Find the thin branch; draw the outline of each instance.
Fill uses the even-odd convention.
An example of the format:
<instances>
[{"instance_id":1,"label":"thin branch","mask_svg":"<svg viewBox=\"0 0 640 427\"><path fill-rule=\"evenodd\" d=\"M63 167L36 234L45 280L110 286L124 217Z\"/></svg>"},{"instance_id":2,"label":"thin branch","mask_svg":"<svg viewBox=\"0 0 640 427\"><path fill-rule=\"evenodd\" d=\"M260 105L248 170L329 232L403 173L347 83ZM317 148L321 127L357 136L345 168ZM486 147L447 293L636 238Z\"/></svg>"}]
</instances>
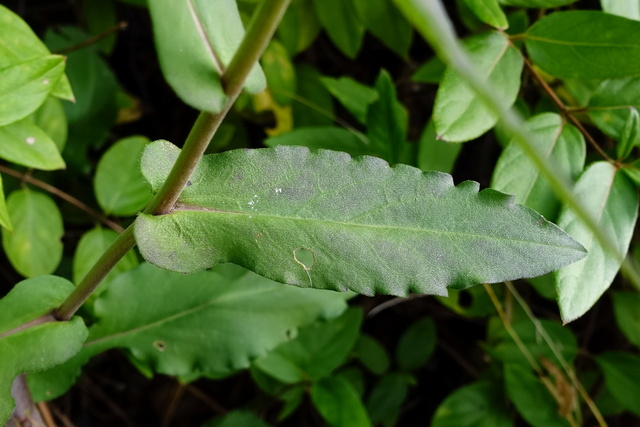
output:
<instances>
[{"instance_id":1,"label":"thin branch","mask_svg":"<svg viewBox=\"0 0 640 427\"><path fill-rule=\"evenodd\" d=\"M0 172L17 178L24 182L31 184L40 188L66 201L81 210L85 212L98 221L120 233L125 230L124 228L79 200L67 193L47 183L32 177L28 174L21 173L0 164Z\"/></svg>"},{"instance_id":2,"label":"thin branch","mask_svg":"<svg viewBox=\"0 0 640 427\"><path fill-rule=\"evenodd\" d=\"M184 394L185 390L185 386L178 382L176 385L176 389L172 395L171 400L168 406L161 424L161 427L169 427L172 423L176 411Z\"/></svg>"},{"instance_id":3,"label":"thin branch","mask_svg":"<svg viewBox=\"0 0 640 427\"><path fill-rule=\"evenodd\" d=\"M567 107L555 92L544 79L535 69L529 60L523 55L522 57L525 65L528 70L557 107L561 112L563 116L575 126L578 128L585 138L602 157L610 163L615 164L614 160L610 158L594 139L592 135L588 132L582 123L572 114L578 110Z\"/></svg>"},{"instance_id":4,"label":"thin branch","mask_svg":"<svg viewBox=\"0 0 640 427\"><path fill-rule=\"evenodd\" d=\"M123 21L108 29L100 33L90 37L79 43L55 51L52 53L61 54L66 54L74 52L97 43L109 36L117 32L126 29L129 23Z\"/></svg>"}]
</instances>

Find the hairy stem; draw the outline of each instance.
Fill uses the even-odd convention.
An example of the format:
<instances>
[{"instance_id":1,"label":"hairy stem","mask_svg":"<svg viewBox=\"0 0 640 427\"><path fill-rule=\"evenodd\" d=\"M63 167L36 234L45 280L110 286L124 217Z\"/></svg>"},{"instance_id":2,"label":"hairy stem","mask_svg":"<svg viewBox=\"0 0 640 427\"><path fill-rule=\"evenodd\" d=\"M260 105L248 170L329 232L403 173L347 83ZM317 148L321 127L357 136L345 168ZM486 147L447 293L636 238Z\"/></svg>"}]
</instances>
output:
<instances>
[{"instance_id":1,"label":"hairy stem","mask_svg":"<svg viewBox=\"0 0 640 427\"><path fill-rule=\"evenodd\" d=\"M222 80L228 100L220 113L201 112L185 142L181 152L166 181L143 212L150 214L163 214L169 212L175 203L212 138L243 88L244 82L264 51L285 12L290 0L268 0L261 3L254 15L243 40L229 65L223 73ZM127 252L135 246L132 224L113 242L76 288L55 312L55 317L59 320L69 320L101 282L108 273Z\"/></svg>"}]
</instances>

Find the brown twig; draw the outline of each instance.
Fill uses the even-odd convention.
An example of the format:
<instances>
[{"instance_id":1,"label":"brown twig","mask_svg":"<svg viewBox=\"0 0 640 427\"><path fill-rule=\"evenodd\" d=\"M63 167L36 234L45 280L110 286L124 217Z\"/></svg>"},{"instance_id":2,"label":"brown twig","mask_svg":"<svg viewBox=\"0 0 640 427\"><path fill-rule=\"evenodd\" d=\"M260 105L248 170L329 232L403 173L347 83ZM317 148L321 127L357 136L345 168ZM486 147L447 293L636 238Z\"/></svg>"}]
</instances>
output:
<instances>
[{"instance_id":1,"label":"brown twig","mask_svg":"<svg viewBox=\"0 0 640 427\"><path fill-rule=\"evenodd\" d=\"M223 415L229 412L228 409L225 408L218 402L202 391L198 388L191 384L184 384L184 388L197 398L204 402L208 406L218 415Z\"/></svg>"},{"instance_id":2,"label":"brown twig","mask_svg":"<svg viewBox=\"0 0 640 427\"><path fill-rule=\"evenodd\" d=\"M65 54L77 51L97 43L116 32L123 30L128 26L128 23L123 21L108 29L100 33L90 37L83 41L79 43L57 50L52 53L58 54Z\"/></svg>"},{"instance_id":3,"label":"brown twig","mask_svg":"<svg viewBox=\"0 0 640 427\"><path fill-rule=\"evenodd\" d=\"M523 56L523 60L526 67L545 92L560 111L563 116L577 128L578 128L585 138L604 159L613 164L615 163L598 144L593 137L586 129L582 123L572 114L579 110L567 107L555 92L544 79L535 69L532 64L527 58Z\"/></svg>"},{"instance_id":4,"label":"brown twig","mask_svg":"<svg viewBox=\"0 0 640 427\"><path fill-rule=\"evenodd\" d=\"M39 411L42 416L45 423L46 427L57 427L57 425L46 402L38 402L37 405Z\"/></svg>"},{"instance_id":5,"label":"brown twig","mask_svg":"<svg viewBox=\"0 0 640 427\"><path fill-rule=\"evenodd\" d=\"M98 221L120 233L125 230L123 227L111 220L74 197L45 182L32 177L28 174L21 173L0 164L0 172L17 178L24 182L26 182L38 187L64 200L80 209L88 214Z\"/></svg>"},{"instance_id":6,"label":"brown twig","mask_svg":"<svg viewBox=\"0 0 640 427\"><path fill-rule=\"evenodd\" d=\"M185 386L178 382L175 389L168 407L162 420L161 427L169 427L172 422L185 390Z\"/></svg>"}]
</instances>

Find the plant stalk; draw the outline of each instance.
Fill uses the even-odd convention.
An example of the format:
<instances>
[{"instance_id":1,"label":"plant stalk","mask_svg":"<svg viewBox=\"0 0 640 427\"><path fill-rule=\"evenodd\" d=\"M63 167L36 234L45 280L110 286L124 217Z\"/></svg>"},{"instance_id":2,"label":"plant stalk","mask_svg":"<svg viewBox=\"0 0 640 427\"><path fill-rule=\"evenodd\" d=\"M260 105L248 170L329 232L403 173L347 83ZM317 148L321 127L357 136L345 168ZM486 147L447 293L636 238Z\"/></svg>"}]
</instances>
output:
<instances>
[{"instance_id":1,"label":"plant stalk","mask_svg":"<svg viewBox=\"0 0 640 427\"><path fill-rule=\"evenodd\" d=\"M224 71L221 78L228 99L222 110L217 113L201 112L187 138L180 154L162 187L145 209L143 213L158 215L170 212L212 138L243 88L245 80L260 58L288 7L290 0L265 0L258 7L239 47L228 66ZM54 313L55 318L59 320L69 320L122 257L135 246L135 241L132 224L113 242L74 290Z\"/></svg>"}]
</instances>

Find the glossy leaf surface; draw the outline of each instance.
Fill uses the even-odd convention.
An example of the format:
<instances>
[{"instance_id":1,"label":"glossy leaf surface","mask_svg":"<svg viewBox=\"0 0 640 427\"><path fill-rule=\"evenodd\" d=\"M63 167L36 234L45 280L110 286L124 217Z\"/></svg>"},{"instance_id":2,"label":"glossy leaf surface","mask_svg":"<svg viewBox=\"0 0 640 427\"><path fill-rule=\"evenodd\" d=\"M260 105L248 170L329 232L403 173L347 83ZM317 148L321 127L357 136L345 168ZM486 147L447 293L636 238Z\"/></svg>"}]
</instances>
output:
<instances>
[{"instance_id":1,"label":"glossy leaf surface","mask_svg":"<svg viewBox=\"0 0 640 427\"><path fill-rule=\"evenodd\" d=\"M636 415L640 416L640 400L636 397L640 395L640 385L637 380L640 376L640 357L629 353L615 352L607 352L596 357L597 362L604 374L607 388L618 402L626 409L632 412Z\"/></svg>"},{"instance_id":2,"label":"glossy leaf surface","mask_svg":"<svg viewBox=\"0 0 640 427\"><path fill-rule=\"evenodd\" d=\"M335 427L369 427L372 425L365 408L352 385L345 379L336 375L335 377L328 377L312 385L311 396L313 404L330 426Z\"/></svg>"},{"instance_id":3,"label":"glossy leaf surface","mask_svg":"<svg viewBox=\"0 0 640 427\"><path fill-rule=\"evenodd\" d=\"M575 215L571 210L565 208L559 215L558 225L583 244L589 253L584 259L573 265L562 268L555 273L558 296L558 302L563 320L569 322L581 316L588 311L610 285L620 268L620 263L601 246L590 231ZM588 167L577 182L574 191L593 215L601 228L617 246L619 253L626 253L631 239L637 218L638 204L638 197L636 189L623 173L618 173L614 166L606 162L597 162Z\"/></svg>"},{"instance_id":4,"label":"glossy leaf surface","mask_svg":"<svg viewBox=\"0 0 640 427\"><path fill-rule=\"evenodd\" d=\"M12 226L9 213L7 208L4 190L2 182L2 177L0 174L0 225L9 231L12 231Z\"/></svg>"},{"instance_id":5,"label":"glossy leaf surface","mask_svg":"<svg viewBox=\"0 0 640 427\"><path fill-rule=\"evenodd\" d=\"M614 312L617 324L619 328L624 334L629 341L637 347L640 347L640 294L628 292L617 292L612 295Z\"/></svg>"},{"instance_id":6,"label":"glossy leaf surface","mask_svg":"<svg viewBox=\"0 0 640 427\"><path fill-rule=\"evenodd\" d=\"M119 140L105 152L98 163L94 179L94 190L98 203L105 213L110 215L129 216L134 215L145 207L151 197L151 192L139 169L139 160L145 148L149 141L147 137L135 136Z\"/></svg>"},{"instance_id":7,"label":"glossy leaf surface","mask_svg":"<svg viewBox=\"0 0 640 427\"><path fill-rule=\"evenodd\" d=\"M514 204L509 197L489 189L478 194L478 183L466 182L454 187L450 175L423 172L401 164L392 169L382 160L370 157L352 158L343 153L324 151L315 154L298 147L277 147L273 149L232 151L203 158L171 214L159 216L140 215L136 221L135 232L140 251L146 259L163 268L186 273L205 269L222 262L234 262L280 282L308 287L349 290L368 295L377 292L404 295L409 291L445 295L447 286L462 288L483 282L497 282L517 277L538 275L583 258L583 248L533 211ZM143 157L143 172L155 191L159 188L180 151L167 141L158 141L147 148Z\"/></svg>"},{"instance_id":8,"label":"glossy leaf surface","mask_svg":"<svg viewBox=\"0 0 640 427\"><path fill-rule=\"evenodd\" d=\"M453 142L464 142L480 136L495 125L498 118L475 94L459 75L450 69L446 70L436 96L433 116L436 132L442 140ZM523 65L521 54L503 35L497 32L488 32L470 38L465 41L464 45L475 66L475 72L495 88L506 105L512 105L516 98L520 87L520 76Z\"/></svg>"},{"instance_id":9,"label":"glossy leaf surface","mask_svg":"<svg viewBox=\"0 0 640 427\"><path fill-rule=\"evenodd\" d=\"M226 100L220 81L221 72L230 62L244 35L244 29L235 0L221 0L214 2L203 0L150 0L149 5L159 59L165 78L183 101L196 109L215 113L221 110ZM248 77L245 87L250 93L256 93L265 88L265 77L257 64Z\"/></svg>"},{"instance_id":10,"label":"glossy leaf surface","mask_svg":"<svg viewBox=\"0 0 640 427\"><path fill-rule=\"evenodd\" d=\"M355 344L362 319L361 310L353 309L346 312L341 316L324 323L314 324L300 330L299 335L293 339L280 345L265 356L255 361L255 365L264 372L284 383L294 383L306 381L317 381L329 375L335 369L342 364Z\"/></svg>"},{"instance_id":11,"label":"glossy leaf surface","mask_svg":"<svg viewBox=\"0 0 640 427\"><path fill-rule=\"evenodd\" d=\"M35 112L32 116L34 124L45 132L54 142L59 151L62 151L66 143L68 131L68 125L67 120L62 102L58 99L53 97L48 97L40 107Z\"/></svg>"},{"instance_id":12,"label":"glossy leaf surface","mask_svg":"<svg viewBox=\"0 0 640 427\"><path fill-rule=\"evenodd\" d=\"M627 18L636 20L640 20L640 2L637 0L600 0L601 7L605 12L613 14Z\"/></svg>"},{"instance_id":13,"label":"glossy leaf surface","mask_svg":"<svg viewBox=\"0 0 640 427\"><path fill-rule=\"evenodd\" d=\"M11 387L16 376L22 373L38 371L50 368L63 362L78 352L87 334L83 321L78 316L67 322L51 322L38 325L4 336L3 335L27 322L47 314L59 305L73 289L73 285L65 279L51 276L43 276L19 282L0 302L0 354L2 354L2 365L0 369L0 425L4 425L9 417L15 404L11 396Z\"/></svg>"},{"instance_id":14,"label":"glossy leaf surface","mask_svg":"<svg viewBox=\"0 0 640 427\"><path fill-rule=\"evenodd\" d=\"M532 8L553 8L562 6L570 4L575 2L578 0L499 0L500 3L504 5L513 6L525 7Z\"/></svg>"},{"instance_id":15,"label":"glossy leaf surface","mask_svg":"<svg viewBox=\"0 0 640 427\"><path fill-rule=\"evenodd\" d=\"M539 20L526 31L525 43L532 62L551 75L562 78L603 79L640 75L640 22L597 11L568 11L553 13Z\"/></svg>"},{"instance_id":16,"label":"glossy leaf surface","mask_svg":"<svg viewBox=\"0 0 640 427\"><path fill-rule=\"evenodd\" d=\"M63 247L61 240L64 229L61 215L56 205L50 197L42 193L25 189L13 191L7 199L7 205L14 231L2 230L2 244L5 252L14 268L22 275L26 277L32 277L54 272L62 257Z\"/></svg>"},{"instance_id":17,"label":"glossy leaf surface","mask_svg":"<svg viewBox=\"0 0 640 427\"><path fill-rule=\"evenodd\" d=\"M545 386L531 371L528 367L521 365L514 365L506 364L504 370L506 391L510 399L524 419L533 427L570 427L569 422L558 413L558 404Z\"/></svg>"},{"instance_id":18,"label":"glossy leaf surface","mask_svg":"<svg viewBox=\"0 0 640 427\"><path fill-rule=\"evenodd\" d=\"M506 16L499 5L498 0L463 0L469 8L481 21L499 29L505 29L509 26Z\"/></svg>"},{"instance_id":19,"label":"glossy leaf surface","mask_svg":"<svg viewBox=\"0 0 640 427\"><path fill-rule=\"evenodd\" d=\"M50 55L0 69L0 126L12 123L24 118L32 113L42 104L64 72L64 57L59 55Z\"/></svg>"},{"instance_id":20,"label":"glossy leaf surface","mask_svg":"<svg viewBox=\"0 0 640 427\"><path fill-rule=\"evenodd\" d=\"M510 142L500 157L495 167L492 182L492 188L515 195L517 203L523 204L537 211L547 218L552 219L556 217L560 204L551 188L535 166L515 142ZM563 174L571 180L575 180L584 167L586 152L586 146L582 134L574 127L564 122L560 116L554 113L544 113L533 117L525 123L526 128L538 147L545 155L549 162L554 162L558 172Z\"/></svg>"},{"instance_id":21,"label":"glossy leaf surface","mask_svg":"<svg viewBox=\"0 0 640 427\"><path fill-rule=\"evenodd\" d=\"M431 427L511 427L512 423L508 410L505 406L502 391L496 385L486 382L477 382L458 389L448 396L439 406L431 422Z\"/></svg>"},{"instance_id":22,"label":"glossy leaf surface","mask_svg":"<svg viewBox=\"0 0 640 427\"><path fill-rule=\"evenodd\" d=\"M65 164L55 143L44 131L27 118L5 126L0 127L0 140L3 142L0 145L0 158L25 166L43 170L50 170L63 169Z\"/></svg>"},{"instance_id":23,"label":"glossy leaf surface","mask_svg":"<svg viewBox=\"0 0 640 427\"><path fill-rule=\"evenodd\" d=\"M592 95L589 101L589 116L599 129L614 139L618 139L621 132L628 117L630 108L640 109L640 77L634 77L630 78L605 80L600 84Z\"/></svg>"}]
</instances>

